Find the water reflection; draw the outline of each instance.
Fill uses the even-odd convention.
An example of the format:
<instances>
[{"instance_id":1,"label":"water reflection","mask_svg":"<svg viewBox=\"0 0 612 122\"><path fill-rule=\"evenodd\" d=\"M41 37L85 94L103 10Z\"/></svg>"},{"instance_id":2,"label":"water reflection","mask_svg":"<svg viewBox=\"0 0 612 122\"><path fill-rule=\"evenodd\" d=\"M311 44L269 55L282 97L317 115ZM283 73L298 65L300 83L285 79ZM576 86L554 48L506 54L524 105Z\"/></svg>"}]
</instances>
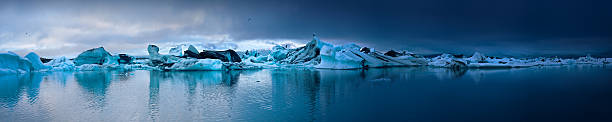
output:
<instances>
[{"instance_id":1,"label":"water reflection","mask_svg":"<svg viewBox=\"0 0 612 122\"><path fill-rule=\"evenodd\" d=\"M89 104L88 108L89 107L92 109L101 109L105 106L106 102L105 103L106 99L106 93L111 81L111 76L113 75L109 72L99 71L87 71L83 72L76 72L74 73L75 81L80 85L83 90L84 93L80 94L83 95Z\"/></svg>"},{"instance_id":2,"label":"water reflection","mask_svg":"<svg viewBox=\"0 0 612 122\"><path fill-rule=\"evenodd\" d=\"M479 69L457 70L442 68L418 67L388 68L372 68L365 70L272 69L235 71L202 71L180 72L145 71L103 71L34 73L22 75L0 75L0 121L83 121L92 120L125 121L285 121L289 120L306 121L377 121L386 118L396 119L401 116L407 121L446 120L488 120L482 118L472 119L482 114L495 118L507 118L511 115L524 114L521 108L526 106L538 108L539 103L526 102L535 98L524 95L553 97L555 101L567 98L575 99L570 103L562 102L554 103L552 108L571 105L590 110L586 104L593 103L590 99L598 99L598 104L604 104L612 101L601 95L612 87L608 82L602 81L611 70L605 67L580 66L568 67L540 67L513 69ZM542 112L555 113L547 108L540 108ZM589 82L573 82L577 79L588 79ZM545 103L552 101L547 99L536 99ZM566 95L567 91L578 92ZM491 108L497 111L491 113Z\"/></svg>"}]
</instances>

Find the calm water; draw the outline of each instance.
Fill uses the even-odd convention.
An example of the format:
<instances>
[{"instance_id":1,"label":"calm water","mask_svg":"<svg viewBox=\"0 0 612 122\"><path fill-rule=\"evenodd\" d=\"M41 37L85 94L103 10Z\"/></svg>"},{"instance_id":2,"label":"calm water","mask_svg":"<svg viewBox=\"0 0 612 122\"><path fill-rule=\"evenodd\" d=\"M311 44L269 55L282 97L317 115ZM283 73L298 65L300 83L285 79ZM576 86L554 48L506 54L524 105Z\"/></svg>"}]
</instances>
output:
<instances>
[{"instance_id":1,"label":"calm water","mask_svg":"<svg viewBox=\"0 0 612 122\"><path fill-rule=\"evenodd\" d=\"M601 66L581 65L576 66L538 67L515 69L506 69L468 70L456 71L440 68L417 67L358 70L316 70L294 69L274 69L222 72L218 71L186 72L136 71L51 72L22 75L0 75L0 121L198 121L353 121L376 121L385 120L408 121L576 121L592 120L608 121L612 119L612 66Z\"/></svg>"}]
</instances>

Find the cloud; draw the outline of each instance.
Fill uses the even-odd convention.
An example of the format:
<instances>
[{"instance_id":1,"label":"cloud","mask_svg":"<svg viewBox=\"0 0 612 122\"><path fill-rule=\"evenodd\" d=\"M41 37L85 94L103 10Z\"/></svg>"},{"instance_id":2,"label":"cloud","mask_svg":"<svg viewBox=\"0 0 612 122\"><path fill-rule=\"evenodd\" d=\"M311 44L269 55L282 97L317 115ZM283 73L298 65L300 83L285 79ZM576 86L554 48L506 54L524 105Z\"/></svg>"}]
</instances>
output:
<instances>
[{"instance_id":1,"label":"cloud","mask_svg":"<svg viewBox=\"0 0 612 122\"><path fill-rule=\"evenodd\" d=\"M403 50L426 54L447 52L462 53L471 53L478 51L489 54L517 55L553 53L587 53L591 52L610 53L611 33L609 22L612 18L607 4L599 4L585 2L569 3L562 1L557 4L548 6L543 12L539 2L518 2L506 1L494 4L480 1L470 1L475 4L454 4L454 2L400 1L380 1L376 2L358 1L312 1L276 0L249 2L234 0L208 1L174 1L168 0L134 1L108 0L104 1L88 0L37 1L23 0L15 1L5 0L0 2L0 51L14 51L21 54L33 51L44 57L54 57L64 55L73 56L87 49L103 46L111 52L141 53L146 51L146 44L195 44L204 49L232 49L241 50L263 48L285 43L296 45L306 43L313 32L320 34L320 38L335 44L353 43L382 50L388 49Z\"/></svg>"},{"instance_id":2,"label":"cloud","mask_svg":"<svg viewBox=\"0 0 612 122\"><path fill-rule=\"evenodd\" d=\"M0 14L4 14L0 18L3 27L0 27L0 51L14 51L20 54L24 54L31 51L37 52L42 56L47 56L56 57L61 55L77 53L87 49L103 46L112 51L131 50L135 48L139 48L146 47L146 42L156 42L160 40L174 40L179 38L171 38L183 36L184 32L193 27L197 27L203 25L206 13L200 9L162 9L141 7L137 8L128 8L119 6L117 9L112 9L107 6L98 7L94 6L78 7L73 8L69 5L55 5L51 4L51 6L39 6L33 5L22 8L12 6L8 6L0 10ZM69 9L56 9L58 8L71 8Z\"/></svg>"}]
</instances>

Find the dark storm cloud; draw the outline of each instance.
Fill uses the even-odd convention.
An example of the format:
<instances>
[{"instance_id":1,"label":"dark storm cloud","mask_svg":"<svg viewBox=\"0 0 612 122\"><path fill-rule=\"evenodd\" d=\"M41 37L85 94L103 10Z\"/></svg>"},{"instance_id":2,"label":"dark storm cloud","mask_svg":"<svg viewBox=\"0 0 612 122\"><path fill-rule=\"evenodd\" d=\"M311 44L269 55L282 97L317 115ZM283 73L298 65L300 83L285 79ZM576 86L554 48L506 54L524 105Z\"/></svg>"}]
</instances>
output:
<instances>
[{"instance_id":1,"label":"dark storm cloud","mask_svg":"<svg viewBox=\"0 0 612 122\"><path fill-rule=\"evenodd\" d=\"M0 10L3 16L0 39L4 43L11 40L26 40L27 44L13 43L29 50L32 46L65 47L67 45L59 45L46 44L44 40L56 41L79 47L88 48L101 45L113 47L115 43L129 43L128 46L118 46L113 49L140 48L149 43L157 43L193 41L206 42L199 45L228 44L240 49L240 45L234 45L224 42L230 39L231 43L245 42L242 40L295 40L304 43L309 40L312 33L316 32L321 39L338 44L353 42L381 50L390 49L406 50L426 54L447 52L470 54L477 51L492 55L528 56L539 55L577 55L589 53L610 56L612 41L612 8L610 2L604 1L554 0L436 0L418 1L378 0L373 1L355 0L346 1L337 0L200 0L193 1L4 1ZM20 35L9 32L23 32L32 30L41 30L33 33L36 41L28 41ZM56 33L69 33L58 37Z\"/></svg>"},{"instance_id":2,"label":"dark storm cloud","mask_svg":"<svg viewBox=\"0 0 612 122\"><path fill-rule=\"evenodd\" d=\"M371 46L381 48L389 47L398 49L415 48L426 48L443 52L452 52L471 53L475 51L483 51L500 54L509 55L516 53L529 53L538 54L555 53L559 54L570 53L602 53L610 51L612 28L612 10L608 1L571 1L495 0L470 0L466 1L446 0L418 1L387 1L383 0L371 1L294 1L290 3L276 2L272 4L262 3L252 6L236 9L245 15L253 15L255 25L241 26L233 31L257 30L253 32L245 33L240 37L247 38L272 38L280 36L285 36L291 38L298 38L311 32L318 32L323 39L355 41ZM269 8L267 6L282 6Z\"/></svg>"}]
</instances>

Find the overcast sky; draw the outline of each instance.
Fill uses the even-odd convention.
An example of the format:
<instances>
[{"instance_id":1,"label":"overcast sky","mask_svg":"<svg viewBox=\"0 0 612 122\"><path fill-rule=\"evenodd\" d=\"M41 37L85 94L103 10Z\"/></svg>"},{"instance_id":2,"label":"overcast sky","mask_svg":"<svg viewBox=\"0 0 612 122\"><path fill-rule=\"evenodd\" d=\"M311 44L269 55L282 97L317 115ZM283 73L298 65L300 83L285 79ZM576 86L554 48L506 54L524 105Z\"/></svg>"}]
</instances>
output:
<instances>
[{"instance_id":1,"label":"overcast sky","mask_svg":"<svg viewBox=\"0 0 612 122\"><path fill-rule=\"evenodd\" d=\"M404 0L372 0L368 1L356 0L213 0L185 1L139 1L111 0L89 1L55 0L38 1L18 0L2 0L0 4L0 51L14 51L22 54L32 51L44 57L73 56L87 49L103 46L112 53L145 54L147 44L156 44L163 48L179 44L197 44L199 48L214 49L230 49L243 50L257 48L268 48L277 44L292 44L298 46L308 42L311 38L312 33L317 33L321 39L336 44L354 43L384 51L391 49L398 50L406 50L421 54L450 53L459 53L470 54L477 50L487 55L506 56L563 55L584 55L588 54L612 56L612 2L580 0L424 0L420 1Z\"/></svg>"}]
</instances>

